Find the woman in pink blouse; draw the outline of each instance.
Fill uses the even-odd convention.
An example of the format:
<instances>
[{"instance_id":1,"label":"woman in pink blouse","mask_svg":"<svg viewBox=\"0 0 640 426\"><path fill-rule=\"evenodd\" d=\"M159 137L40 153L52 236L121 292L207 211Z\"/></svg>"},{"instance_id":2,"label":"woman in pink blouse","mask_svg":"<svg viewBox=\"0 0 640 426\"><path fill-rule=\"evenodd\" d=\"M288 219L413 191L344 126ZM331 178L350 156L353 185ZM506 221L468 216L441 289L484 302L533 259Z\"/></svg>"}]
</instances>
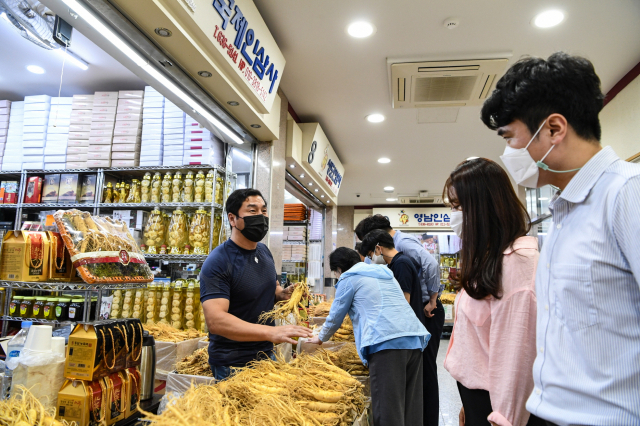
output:
<instances>
[{"instance_id":1,"label":"woman in pink blouse","mask_svg":"<svg viewBox=\"0 0 640 426\"><path fill-rule=\"evenodd\" d=\"M444 366L457 382L463 406L460 415L460 426L490 425L508 426L545 425L543 421L527 412L525 406L526 401L533 389L532 367L536 354L535 342L536 314L535 273L539 254L536 238L526 236L530 228L528 212L517 197L507 174L499 165L488 159L479 158L463 162L451 174L445 185L444 198L448 198L452 211L451 226L462 239L461 266L458 284L460 291L455 302L455 322Z\"/></svg>"}]
</instances>

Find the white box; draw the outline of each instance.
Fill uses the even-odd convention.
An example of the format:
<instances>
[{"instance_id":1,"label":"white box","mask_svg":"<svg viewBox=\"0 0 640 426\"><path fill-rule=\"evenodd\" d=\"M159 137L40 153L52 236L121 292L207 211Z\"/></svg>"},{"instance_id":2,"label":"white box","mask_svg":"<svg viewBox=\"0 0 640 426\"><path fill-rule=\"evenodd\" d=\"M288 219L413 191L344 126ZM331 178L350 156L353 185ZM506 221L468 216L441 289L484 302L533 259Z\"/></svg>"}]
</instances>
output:
<instances>
[{"instance_id":1,"label":"white box","mask_svg":"<svg viewBox=\"0 0 640 426\"><path fill-rule=\"evenodd\" d=\"M46 139L47 138L43 137L42 138L34 139L23 139L22 144L23 147L44 147L46 144Z\"/></svg>"},{"instance_id":2,"label":"white box","mask_svg":"<svg viewBox=\"0 0 640 426\"><path fill-rule=\"evenodd\" d=\"M111 153L112 149L112 145L90 145L87 152L104 152Z\"/></svg>"},{"instance_id":3,"label":"white box","mask_svg":"<svg viewBox=\"0 0 640 426\"><path fill-rule=\"evenodd\" d=\"M165 120L175 118L184 118L186 114L182 111L167 111L166 107L165 106L164 115L163 113Z\"/></svg>"},{"instance_id":4,"label":"white box","mask_svg":"<svg viewBox=\"0 0 640 426\"><path fill-rule=\"evenodd\" d=\"M176 135L178 138L183 139L184 137L183 132L183 128L180 127L176 128L169 128L165 127L163 131L163 132L165 136Z\"/></svg>"},{"instance_id":5,"label":"white box","mask_svg":"<svg viewBox=\"0 0 640 426\"><path fill-rule=\"evenodd\" d=\"M165 118L163 123L165 128L179 128L184 130L184 120L181 118Z\"/></svg>"},{"instance_id":6,"label":"white box","mask_svg":"<svg viewBox=\"0 0 640 426\"><path fill-rule=\"evenodd\" d=\"M72 110L87 110L91 111L93 108L93 101L79 101L81 100L76 101L75 98L72 105Z\"/></svg>"},{"instance_id":7,"label":"white box","mask_svg":"<svg viewBox=\"0 0 640 426\"><path fill-rule=\"evenodd\" d=\"M114 128L117 130L118 129L134 129L142 131L142 122L140 121L120 121L116 120Z\"/></svg>"},{"instance_id":8,"label":"white box","mask_svg":"<svg viewBox=\"0 0 640 426\"><path fill-rule=\"evenodd\" d=\"M25 170L40 170L44 169L44 161L34 162L27 162L23 161L22 164L22 169Z\"/></svg>"},{"instance_id":9,"label":"white box","mask_svg":"<svg viewBox=\"0 0 640 426\"><path fill-rule=\"evenodd\" d=\"M72 117L70 121L71 126L72 125L91 125L92 121L91 115L86 117Z\"/></svg>"},{"instance_id":10,"label":"white box","mask_svg":"<svg viewBox=\"0 0 640 426\"><path fill-rule=\"evenodd\" d=\"M44 154L45 156L56 155L66 155L67 151L67 146L59 146L55 145L57 146L46 146L44 149Z\"/></svg>"},{"instance_id":11,"label":"white box","mask_svg":"<svg viewBox=\"0 0 640 426\"><path fill-rule=\"evenodd\" d=\"M144 112L143 119L163 119L163 111L162 109L158 109L158 111L149 112L147 113L146 111Z\"/></svg>"},{"instance_id":12,"label":"white box","mask_svg":"<svg viewBox=\"0 0 640 426\"><path fill-rule=\"evenodd\" d=\"M66 159L67 162L86 162L88 157L89 156L85 153L86 154L67 154Z\"/></svg>"},{"instance_id":13,"label":"white box","mask_svg":"<svg viewBox=\"0 0 640 426\"><path fill-rule=\"evenodd\" d=\"M88 117L92 117L93 113L92 110L83 109L79 109L77 110L72 110L71 114L71 118Z\"/></svg>"},{"instance_id":14,"label":"white box","mask_svg":"<svg viewBox=\"0 0 640 426\"><path fill-rule=\"evenodd\" d=\"M136 114L142 116L142 105L118 105L117 109L117 113L120 114Z\"/></svg>"},{"instance_id":15,"label":"white box","mask_svg":"<svg viewBox=\"0 0 640 426\"><path fill-rule=\"evenodd\" d=\"M140 137L142 132L143 131L139 128L117 128L113 131L114 136L133 136Z\"/></svg>"},{"instance_id":16,"label":"white box","mask_svg":"<svg viewBox=\"0 0 640 426\"><path fill-rule=\"evenodd\" d=\"M110 114L94 114L92 117L92 122L115 122L115 114L116 113L112 114L108 113Z\"/></svg>"},{"instance_id":17,"label":"white box","mask_svg":"<svg viewBox=\"0 0 640 426\"><path fill-rule=\"evenodd\" d=\"M67 134L48 133L47 136L47 144L57 142L65 142L68 138L68 134Z\"/></svg>"},{"instance_id":18,"label":"white box","mask_svg":"<svg viewBox=\"0 0 640 426\"><path fill-rule=\"evenodd\" d=\"M24 148L23 146L23 156L44 156L44 147L32 148Z\"/></svg>"},{"instance_id":19,"label":"white box","mask_svg":"<svg viewBox=\"0 0 640 426\"><path fill-rule=\"evenodd\" d=\"M162 154L146 154L140 153L140 161L161 161L163 158Z\"/></svg>"},{"instance_id":20,"label":"white box","mask_svg":"<svg viewBox=\"0 0 640 426\"><path fill-rule=\"evenodd\" d=\"M113 166L111 160L88 160L87 163L87 167L92 168L99 168L109 167ZM114 167L116 167L115 164Z\"/></svg>"},{"instance_id":21,"label":"white box","mask_svg":"<svg viewBox=\"0 0 640 426\"><path fill-rule=\"evenodd\" d=\"M142 106L144 101L142 98L119 98L118 101L118 106L134 106L132 107Z\"/></svg>"},{"instance_id":22,"label":"white box","mask_svg":"<svg viewBox=\"0 0 640 426\"><path fill-rule=\"evenodd\" d=\"M32 96L25 96L24 101L25 104L38 103L51 103L51 97L47 95L36 95Z\"/></svg>"},{"instance_id":23,"label":"white box","mask_svg":"<svg viewBox=\"0 0 640 426\"><path fill-rule=\"evenodd\" d=\"M141 167L146 167L159 166L163 165L161 160L157 160L145 161L140 160L139 165Z\"/></svg>"},{"instance_id":24,"label":"white box","mask_svg":"<svg viewBox=\"0 0 640 426\"><path fill-rule=\"evenodd\" d=\"M88 140L90 136L90 132L71 132L71 130L68 134L68 139L77 140Z\"/></svg>"},{"instance_id":25,"label":"white box","mask_svg":"<svg viewBox=\"0 0 640 426\"><path fill-rule=\"evenodd\" d=\"M125 121L129 121L129 122L133 121L142 122L143 119L142 114L134 112L131 113L127 112L118 112L116 115L116 122Z\"/></svg>"},{"instance_id":26,"label":"white box","mask_svg":"<svg viewBox=\"0 0 640 426\"><path fill-rule=\"evenodd\" d=\"M87 154L87 161L96 160L110 160L111 158L112 153L110 152L92 152Z\"/></svg>"},{"instance_id":27,"label":"white box","mask_svg":"<svg viewBox=\"0 0 640 426\"><path fill-rule=\"evenodd\" d=\"M102 91L100 92L95 92L94 95L94 101L97 99L117 99L118 97L118 92L106 92Z\"/></svg>"},{"instance_id":28,"label":"white box","mask_svg":"<svg viewBox=\"0 0 640 426\"><path fill-rule=\"evenodd\" d=\"M179 159L168 159L164 158L162 164L164 166L179 166L183 165L183 162L181 158Z\"/></svg>"},{"instance_id":29,"label":"white box","mask_svg":"<svg viewBox=\"0 0 640 426\"><path fill-rule=\"evenodd\" d=\"M23 101L14 101L16 102L11 102L11 106L12 110L23 110L25 102Z\"/></svg>"},{"instance_id":30,"label":"white box","mask_svg":"<svg viewBox=\"0 0 640 426\"><path fill-rule=\"evenodd\" d=\"M87 154L89 150L89 146L85 147L79 146L68 146L66 152L67 155L83 154ZM92 147L92 151L96 149Z\"/></svg>"},{"instance_id":31,"label":"white box","mask_svg":"<svg viewBox=\"0 0 640 426\"><path fill-rule=\"evenodd\" d=\"M23 133L26 134L46 134L47 126L43 125L24 125L23 128Z\"/></svg>"},{"instance_id":32,"label":"white box","mask_svg":"<svg viewBox=\"0 0 640 426\"><path fill-rule=\"evenodd\" d=\"M89 145L89 140L68 140L67 142L67 146L84 147L88 147ZM65 148L65 153L66 151L66 146Z\"/></svg>"},{"instance_id":33,"label":"white box","mask_svg":"<svg viewBox=\"0 0 640 426\"><path fill-rule=\"evenodd\" d=\"M90 132L91 128L91 124L74 124L69 126L69 132Z\"/></svg>"},{"instance_id":34,"label":"white box","mask_svg":"<svg viewBox=\"0 0 640 426\"><path fill-rule=\"evenodd\" d=\"M30 118L26 119L22 122L22 126L42 126L44 127L48 125L48 117L44 117L42 118Z\"/></svg>"},{"instance_id":35,"label":"white box","mask_svg":"<svg viewBox=\"0 0 640 426\"><path fill-rule=\"evenodd\" d=\"M163 120L162 118L158 119L151 119L143 117L143 130L146 126L153 125L158 125L163 126Z\"/></svg>"},{"instance_id":36,"label":"white box","mask_svg":"<svg viewBox=\"0 0 640 426\"><path fill-rule=\"evenodd\" d=\"M44 166L44 170L61 170L66 168L65 166L65 162L57 163L49 163L45 162Z\"/></svg>"},{"instance_id":37,"label":"white box","mask_svg":"<svg viewBox=\"0 0 640 426\"><path fill-rule=\"evenodd\" d=\"M111 115L115 116L117 106L95 106L92 108L92 112L94 116L99 115ZM95 100L94 103L95 105Z\"/></svg>"},{"instance_id":38,"label":"white box","mask_svg":"<svg viewBox=\"0 0 640 426\"><path fill-rule=\"evenodd\" d=\"M146 140L147 141L143 140L141 142L141 147L157 147L161 149L163 145L162 141Z\"/></svg>"},{"instance_id":39,"label":"white box","mask_svg":"<svg viewBox=\"0 0 640 426\"><path fill-rule=\"evenodd\" d=\"M55 127L54 127L50 125L47 129L47 133L48 135L55 134L65 134L69 133L69 129L70 125L65 126L59 125Z\"/></svg>"},{"instance_id":40,"label":"white box","mask_svg":"<svg viewBox=\"0 0 640 426\"><path fill-rule=\"evenodd\" d=\"M50 113L51 112L47 110L45 111L29 111L25 112L24 117L26 121L26 119L35 118L45 118L49 117Z\"/></svg>"},{"instance_id":41,"label":"white box","mask_svg":"<svg viewBox=\"0 0 640 426\"><path fill-rule=\"evenodd\" d=\"M89 144L92 145L99 145L106 144L111 145L114 138L110 137L101 137L97 136L93 137L93 136L89 138Z\"/></svg>"},{"instance_id":42,"label":"white box","mask_svg":"<svg viewBox=\"0 0 640 426\"><path fill-rule=\"evenodd\" d=\"M114 132L113 128L107 129L94 129L93 126L90 132L89 137L108 137L112 138Z\"/></svg>"},{"instance_id":43,"label":"white box","mask_svg":"<svg viewBox=\"0 0 640 426\"><path fill-rule=\"evenodd\" d=\"M140 153L138 152L112 152L111 155L112 160L132 160L139 159L140 157Z\"/></svg>"},{"instance_id":44,"label":"white box","mask_svg":"<svg viewBox=\"0 0 640 426\"><path fill-rule=\"evenodd\" d=\"M3 159L2 168L3 171L17 171L22 169L22 164L23 163L19 162L10 163Z\"/></svg>"},{"instance_id":45,"label":"white box","mask_svg":"<svg viewBox=\"0 0 640 426\"><path fill-rule=\"evenodd\" d=\"M145 93L144 90L120 90L118 94L119 99L120 98L133 99L143 98Z\"/></svg>"},{"instance_id":46,"label":"white box","mask_svg":"<svg viewBox=\"0 0 640 426\"><path fill-rule=\"evenodd\" d=\"M117 107L118 103L118 99L106 98L99 98L94 100L92 107L92 108L97 107Z\"/></svg>"},{"instance_id":47,"label":"white box","mask_svg":"<svg viewBox=\"0 0 640 426\"><path fill-rule=\"evenodd\" d=\"M186 128L185 126L184 133L185 137L206 137L211 138L211 133L208 129L194 128Z\"/></svg>"},{"instance_id":48,"label":"white box","mask_svg":"<svg viewBox=\"0 0 640 426\"><path fill-rule=\"evenodd\" d=\"M66 160L66 154L60 155L46 155L45 153L45 164L50 163L64 163ZM61 167L64 168L64 167L65 166Z\"/></svg>"},{"instance_id":49,"label":"white box","mask_svg":"<svg viewBox=\"0 0 640 426\"><path fill-rule=\"evenodd\" d=\"M76 100L81 101L93 101L95 97L94 94L76 94L78 95L73 95L73 101L75 102Z\"/></svg>"},{"instance_id":50,"label":"white box","mask_svg":"<svg viewBox=\"0 0 640 426\"><path fill-rule=\"evenodd\" d=\"M164 147L165 146L169 146L173 147L171 149L177 148L182 149L183 145L183 140L181 139L171 139L165 138L163 142Z\"/></svg>"},{"instance_id":51,"label":"white box","mask_svg":"<svg viewBox=\"0 0 640 426\"><path fill-rule=\"evenodd\" d=\"M51 107L49 103L28 103L30 104L26 104L24 109L25 113L35 111L49 111Z\"/></svg>"},{"instance_id":52,"label":"white box","mask_svg":"<svg viewBox=\"0 0 640 426\"><path fill-rule=\"evenodd\" d=\"M50 101L51 105L61 105L66 106L71 105L73 101L73 97L52 97Z\"/></svg>"},{"instance_id":53,"label":"white box","mask_svg":"<svg viewBox=\"0 0 640 426\"><path fill-rule=\"evenodd\" d=\"M87 167L87 162L85 161L70 161L67 157L66 168L71 169L86 169Z\"/></svg>"},{"instance_id":54,"label":"white box","mask_svg":"<svg viewBox=\"0 0 640 426\"><path fill-rule=\"evenodd\" d=\"M113 129L115 125L115 121L105 121L103 122L91 122L90 129L96 129L94 130L103 129Z\"/></svg>"},{"instance_id":55,"label":"white box","mask_svg":"<svg viewBox=\"0 0 640 426\"><path fill-rule=\"evenodd\" d=\"M140 143L140 139L138 136L134 135L126 135L122 136L116 136L112 139L114 144L125 143L129 144L132 143Z\"/></svg>"},{"instance_id":56,"label":"white box","mask_svg":"<svg viewBox=\"0 0 640 426\"><path fill-rule=\"evenodd\" d=\"M4 162L9 163L21 163L22 161L22 155L7 155L6 151L3 158L3 160Z\"/></svg>"},{"instance_id":57,"label":"white box","mask_svg":"<svg viewBox=\"0 0 640 426\"><path fill-rule=\"evenodd\" d=\"M198 141L190 141L188 142L184 142L183 147L185 151L196 149L212 149L213 147L210 141L206 141L202 142Z\"/></svg>"},{"instance_id":58,"label":"white box","mask_svg":"<svg viewBox=\"0 0 640 426\"><path fill-rule=\"evenodd\" d=\"M7 100L0 100L0 108L9 108L11 105L11 101Z\"/></svg>"},{"instance_id":59,"label":"white box","mask_svg":"<svg viewBox=\"0 0 640 426\"><path fill-rule=\"evenodd\" d=\"M137 167L139 163L139 160L118 160L112 159L111 162L111 167Z\"/></svg>"},{"instance_id":60,"label":"white box","mask_svg":"<svg viewBox=\"0 0 640 426\"><path fill-rule=\"evenodd\" d=\"M140 144L113 144L112 149L112 151L117 152L131 152L140 151Z\"/></svg>"}]
</instances>

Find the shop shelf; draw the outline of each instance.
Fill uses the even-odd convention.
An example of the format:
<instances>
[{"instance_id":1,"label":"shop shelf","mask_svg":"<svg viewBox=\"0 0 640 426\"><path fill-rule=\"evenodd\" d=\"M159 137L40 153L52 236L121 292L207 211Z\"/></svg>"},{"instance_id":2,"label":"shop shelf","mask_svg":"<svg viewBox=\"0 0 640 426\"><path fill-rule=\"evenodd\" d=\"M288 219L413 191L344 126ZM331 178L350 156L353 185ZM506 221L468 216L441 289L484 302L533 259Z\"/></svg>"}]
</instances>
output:
<instances>
[{"instance_id":1,"label":"shop shelf","mask_svg":"<svg viewBox=\"0 0 640 426\"><path fill-rule=\"evenodd\" d=\"M145 258L149 260L158 260L165 261L171 263L197 262L196 263L204 262L209 255L183 255L161 254L145 254Z\"/></svg>"},{"instance_id":2,"label":"shop shelf","mask_svg":"<svg viewBox=\"0 0 640 426\"><path fill-rule=\"evenodd\" d=\"M14 290L33 290L56 291L74 290L83 291L117 290L122 290L139 288L143 288L148 285L145 283L137 283L97 284L89 284L82 282L30 282L8 281L0 281L0 287L10 287Z\"/></svg>"},{"instance_id":3,"label":"shop shelf","mask_svg":"<svg viewBox=\"0 0 640 426\"><path fill-rule=\"evenodd\" d=\"M162 208L171 207L194 208L194 209L211 207L219 209L223 208L219 204L213 203L145 203L101 203L97 206L102 209L107 208L117 209L136 208Z\"/></svg>"},{"instance_id":4,"label":"shop shelf","mask_svg":"<svg viewBox=\"0 0 640 426\"><path fill-rule=\"evenodd\" d=\"M18 204L0 204L0 208L6 208L10 209L13 208L17 208L18 206Z\"/></svg>"},{"instance_id":5,"label":"shop shelf","mask_svg":"<svg viewBox=\"0 0 640 426\"><path fill-rule=\"evenodd\" d=\"M68 173L98 173L98 169L65 169L51 170L33 169L28 170L24 170L26 174L36 174L41 175L45 174Z\"/></svg>"},{"instance_id":6,"label":"shop shelf","mask_svg":"<svg viewBox=\"0 0 640 426\"><path fill-rule=\"evenodd\" d=\"M73 324L76 322L70 321L59 321L42 319L34 318L26 318L6 316L3 316L2 319L10 321L30 321L34 323L42 324L63 325Z\"/></svg>"},{"instance_id":7,"label":"shop shelf","mask_svg":"<svg viewBox=\"0 0 640 426\"><path fill-rule=\"evenodd\" d=\"M225 170L222 166L216 165L183 165L181 166L152 166L134 167L112 168L106 168L102 170L105 172L134 171L153 171L168 170L166 171L175 170L207 170L214 169L224 174Z\"/></svg>"},{"instance_id":8,"label":"shop shelf","mask_svg":"<svg viewBox=\"0 0 640 426\"><path fill-rule=\"evenodd\" d=\"M22 203L21 206L24 209L30 208L39 209L55 210L59 209L78 208L94 208L96 204L92 203L60 203L56 204L34 203Z\"/></svg>"}]
</instances>

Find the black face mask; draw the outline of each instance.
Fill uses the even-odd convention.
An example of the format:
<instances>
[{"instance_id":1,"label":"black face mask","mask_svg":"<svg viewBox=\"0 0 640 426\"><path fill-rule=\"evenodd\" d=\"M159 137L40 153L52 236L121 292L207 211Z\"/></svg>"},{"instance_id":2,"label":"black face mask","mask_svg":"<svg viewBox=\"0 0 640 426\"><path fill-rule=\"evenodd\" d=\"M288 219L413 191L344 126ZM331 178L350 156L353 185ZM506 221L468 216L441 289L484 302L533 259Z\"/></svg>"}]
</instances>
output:
<instances>
[{"instance_id":1,"label":"black face mask","mask_svg":"<svg viewBox=\"0 0 640 426\"><path fill-rule=\"evenodd\" d=\"M236 217L244 220L244 228L241 230L239 230L244 237L253 242L258 242L262 240L266 235L269 229L269 218L261 214L242 217L238 216Z\"/></svg>"}]
</instances>

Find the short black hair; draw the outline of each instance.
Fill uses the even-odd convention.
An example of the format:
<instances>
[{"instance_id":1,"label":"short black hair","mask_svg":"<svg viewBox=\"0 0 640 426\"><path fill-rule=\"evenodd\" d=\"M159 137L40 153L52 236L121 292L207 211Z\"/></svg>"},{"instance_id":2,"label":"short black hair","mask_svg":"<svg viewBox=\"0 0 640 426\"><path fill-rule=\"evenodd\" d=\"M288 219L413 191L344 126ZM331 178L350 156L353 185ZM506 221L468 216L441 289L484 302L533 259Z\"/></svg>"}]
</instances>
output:
<instances>
[{"instance_id":1,"label":"short black hair","mask_svg":"<svg viewBox=\"0 0 640 426\"><path fill-rule=\"evenodd\" d=\"M361 262L360 256L358 254L355 250L345 247L339 247L330 254L329 257L330 270L336 272L339 268L342 274L347 271L356 264Z\"/></svg>"},{"instance_id":2,"label":"short black hair","mask_svg":"<svg viewBox=\"0 0 640 426\"><path fill-rule=\"evenodd\" d=\"M393 237L386 231L381 229L377 229L368 233L363 240L359 252L361 255L366 257L368 253L373 251L377 245L389 249L395 248Z\"/></svg>"},{"instance_id":3,"label":"short black hair","mask_svg":"<svg viewBox=\"0 0 640 426\"><path fill-rule=\"evenodd\" d=\"M481 118L485 125L493 130L507 125L517 119L522 121L533 135L547 117L554 113L562 114L579 137L588 140L601 140L601 128L598 116L603 107L604 94L602 94L600 80L591 61L581 57L559 52L553 54L547 59L528 57L522 59L515 63L498 82L494 91L482 107Z\"/></svg>"},{"instance_id":4,"label":"short black hair","mask_svg":"<svg viewBox=\"0 0 640 426\"><path fill-rule=\"evenodd\" d=\"M378 214L362 219L355 229L355 232L358 238L362 241L367 234L373 230L380 229L384 230L388 232L393 229L390 224L390 221L385 216Z\"/></svg>"},{"instance_id":5,"label":"short black hair","mask_svg":"<svg viewBox=\"0 0 640 426\"><path fill-rule=\"evenodd\" d=\"M264 197L260 191L252 188L248 188L246 189L238 189L231 193L227 199L225 208L227 213L231 213L237 216L240 208L241 208L243 203L251 196L260 196L265 203L266 207L267 203Z\"/></svg>"}]
</instances>

